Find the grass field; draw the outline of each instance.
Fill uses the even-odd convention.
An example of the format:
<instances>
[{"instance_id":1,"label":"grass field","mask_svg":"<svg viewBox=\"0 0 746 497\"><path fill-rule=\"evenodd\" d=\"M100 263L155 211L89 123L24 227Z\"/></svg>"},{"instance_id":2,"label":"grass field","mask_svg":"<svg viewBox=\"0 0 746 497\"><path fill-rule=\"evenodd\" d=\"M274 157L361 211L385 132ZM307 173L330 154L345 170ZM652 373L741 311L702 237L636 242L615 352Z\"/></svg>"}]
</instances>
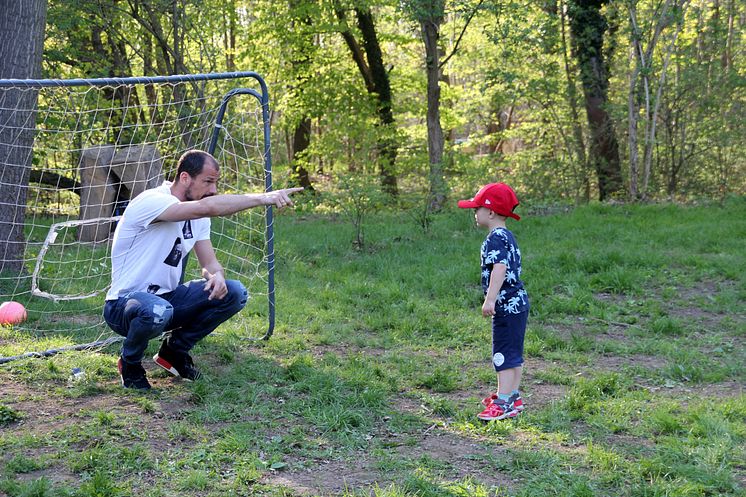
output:
<instances>
[{"instance_id":1,"label":"grass field","mask_svg":"<svg viewBox=\"0 0 746 497\"><path fill-rule=\"evenodd\" d=\"M0 496L153 496L301 495L452 496L746 496L746 198L733 198L720 205L594 205L550 214L522 208L523 221L510 224L522 248L525 282L531 299L523 388L527 409L518 419L482 424L476 418L480 398L496 387L491 365L489 323L480 316L478 250L485 233L473 226L472 212L454 210L435 217L427 233L407 214L379 214L366 219L363 249L352 247L353 228L341 218L289 213L276 219L277 279L277 329L268 342L246 341L229 323L194 349L194 356L208 378L192 384L173 381L146 363L155 391L146 395L123 390L118 384L115 349L18 361L0 366ZM68 383L71 367L83 367L86 379ZM0 330L0 343L21 339L10 329Z\"/></svg>"}]
</instances>

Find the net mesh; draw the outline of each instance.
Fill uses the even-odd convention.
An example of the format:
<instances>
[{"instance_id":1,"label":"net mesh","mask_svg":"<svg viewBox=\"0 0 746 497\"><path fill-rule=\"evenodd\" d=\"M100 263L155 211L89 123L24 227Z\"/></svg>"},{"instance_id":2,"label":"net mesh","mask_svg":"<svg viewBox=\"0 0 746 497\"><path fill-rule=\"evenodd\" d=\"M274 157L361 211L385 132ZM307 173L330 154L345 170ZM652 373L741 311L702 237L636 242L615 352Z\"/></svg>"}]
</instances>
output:
<instances>
[{"instance_id":1,"label":"net mesh","mask_svg":"<svg viewBox=\"0 0 746 497\"><path fill-rule=\"evenodd\" d=\"M205 79L173 77L158 81L117 80L99 84L35 86L0 82L0 202L3 213L0 217L0 291L0 301L18 301L27 308L28 318L23 324L0 328L0 357L26 353L40 347L41 337L63 338L72 345L114 337L101 318L104 296L111 277L110 257L111 239L119 215L133 196L174 177L176 162L182 153L191 149L211 150L221 166L220 193L256 192L265 190L268 172L261 101L248 93L229 98L221 124L217 125L222 100L235 86L257 85L254 78ZM267 232L271 211L259 208L212 221L212 242L227 277L241 280L253 295L247 308L230 322L248 337L259 338L268 333L269 255ZM199 269L191 256L184 279L199 278Z\"/></svg>"}]
</instances>

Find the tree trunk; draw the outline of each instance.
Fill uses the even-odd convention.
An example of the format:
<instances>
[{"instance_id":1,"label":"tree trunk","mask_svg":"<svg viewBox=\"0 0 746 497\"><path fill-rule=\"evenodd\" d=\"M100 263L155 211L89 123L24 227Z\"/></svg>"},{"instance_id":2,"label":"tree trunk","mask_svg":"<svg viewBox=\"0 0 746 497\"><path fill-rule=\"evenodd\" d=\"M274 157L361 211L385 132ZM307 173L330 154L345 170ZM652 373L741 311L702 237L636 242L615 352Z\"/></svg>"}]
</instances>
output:
<instances>
[{"instance_id":1,"label":"tree trunk","mask_svg":"<svg viewBox=\"0 0 746 497\"><path fill-rule=\"evenodd\" d=\"M355 9L358 27L363 37L363 44L365 55L350 30L345 28L340 32L350 51L364 81L368 93L375 95L378 101L379 126L385 128L378 143L378 158L379 174L384 191L392 195L398 195L397 179L393 170L398 152L398 146L393 135L395 122L391 106L391 91L388 73L384 65L372 15L370 9ZM336 8L336 15L342 23L346 23L346 13L340 8Z\"/></svg>"},{"instance_id":2,"label":"tree trunk","mask_svg":"<svg viewBox=\"0 0 746 497\"><path fill-rule=\"evenodd\" d=\"M117 33L125 31L120 19L113 10L107 9L102 5L98 15L109 20L107 29L94 25L90 34L91 52L96 54L101 63L100 69L105 70L107 77L126 77L133 73L124 41L117 37ZM111 143L128 142L132 140L131 132L125 124L129 121L146 120L145 112L140 105L138 93L132 89L122 86L103 87L102 91L107 101L111 102L118 101L119 105L111 110L106 129Z\"/></svg>"},{"instance_id":3,"label":"tree trunk","mask_svg":"<svg viewBox=\"0 0 746 497\"><path fill-rule=\"evenodd\" d=\"M571 114L575 151L582 175L582 183L583 199L585 203L590 202L590 180L588 170L588 164L579 110L578 109L578 97L575 79L572 75L570 65L568 53L568 46L566 34L566 20L564 12L564 5L560 5L559 12L560 12L561 34L563 53L563 60L566 79L567 97Z\"/></svg>"},{"instance_id":4,"label":"tree trunk","mask_svg":"<svg viewBox=\"0 0 746 497\"><path fill-rule=\"evenodd\" d=\"M726 74L730 73L733 63L733 54L735 33L734 24L736 12L734 0L730 0L728 3L728 12L727 31L725 49L722 58L722 66Z\"/></svg>"},{"instance_id":5,"label":"tree trunk","mask_svg":"<svg viewBox=\"0 0 746 497\"><path fill-rule=\"evenodd\" d=\"M590 162L594 167L598 178L599 188L599 199L603 201L621 191L623 185L618 145L613 124L606 108L608 101L608 75L603 50L604 35L608 27L601 10L606 0L574 0L569 3L570 26L576 55L579 65L585 100L586 113L590 130Z\"/></svg>"},{"instance_id":6,"label":"tree trunk","mask_svg":"<svg viewBox=\"0 0 746 497\"><path fill-rule=\"evenodd\" d=\"M379 102L378 111L380 122L385 129L383 133L384 137L379 141L379 173L383 190L392 195L398 195L397 179L394 170L399 148L393 135L395 121L393 115L391 90L388 72L385 68L372 14L369 8L362 9L356 8L357 23L363 37L363 41L373 86Z\"/></svg>"},{"instance_id":7,"label":"tree trunk","mask_svg":"<svg viewBox=\"0 0 746 497\"><path fill-rule=\"evenodd\" d=\"M223 11L223 19L224 27L223 40L225 55L226 71L231 72L236 71L235 59L236 45L237 14L236 9L235 0L229 0Z\"/></svg>"},{"instance_id":8,"label":"tree trunk","mask_svg":"<svg viewBox=\"0 0 746 497\"><path fill-rule=\"evenodd\" d=\"M133 0L129 2L129 9L127 13L151 35L155 44L156 65L159 75L188 74L192 71L187 67L185 13L182 2L172 2L162 3L139 0ZM195 82L190 82L194 97L189 100L187 89L184 85L174 85L172 89L174 102L178 102L179 125L181 129L180 138L184 149L190 149L196 146L198 139L198 130L205 124L202 120L207 117L193 108L203 98L203 91L201 86ZM169 31L164 30L164 22L168 22Z\"/></svg>"},{"instance_id":9,"label":"tree trunk","mask_svg":"<svg viewBox=\"0 0 746 497\"><path fill-rule=\"evenodd\" d=\"M143 46L143 74L146 76L152 76L157 74L154 64L154 59L152 37L149 32L143 30L142 34ZM147 106L151 114L146 119L153 124L160 123L162 119L158 104L158 97L154 85L150 84L146 84L144 88L148 105Z\"/></svg>"},{"instance_id":10,"label":"tree trunk","mask_svg":"<svg viewBox=\"0 0 746 497\"><path fill-rule=\"evenodd\" d=\"M428 203L428 210L435 211L441 210L445 204L447 196L447 186L444 176L443 156L444 152L444 136L440 118L440 81L448 82L448 78L444 77L442 70L443 66L457 53L460 43L471 21L480 9L484 0L480 0L470 11L459 35L453 44L451 53L440 60L440 28L444 20L446 10L445 5L445 0L418 0L403 3L420 23L426 54L427 96L427 113L426 118L428 134L429 180L430 189Z\"/></svg>"},{"instance_id":11,"label":"tree trunk","mask_svg":"<svg viewBox=\"0 0 746 497\"><path fill-rule=\"evenodd\" d=\"M31 168L36 116L37 91L5 90L0 97L0 205L4 206L0 210L0 272L19 274L23 272L25 241L24 232L25 212L29 173ZM28 0L21 2L4 2L0 14L0 78L34 79L40 77L47 7L47 0Z\"/></svg>"},{"instance_id":12,"label":"tree trunk","mask_svg":"<svg viewBox=\"0 0 746 497\"><path fill-rule=\"evenodd\" d=\"M299 186L304 187L307 191L314 192L315 190L311 182L308 171L303 166L299 164L299 156L310 146L311 128L311 119L305 116L296 126L293 134L292 155L293 172L297 179Z\"/></svg>"},{"instance_id":13,"label":"tree trunk","mask_svg":"<svg viewBox=\"0 0 746 497\"><path fill-rule=\"evenodd\" d=\"M676 41L683 26L683 21L678 23L676 30L665 52L665 58L659 78L655 99L651 99L651 76L656 46L664 29L672 22L668 13L670 9L681 9L682 15L689 0L670 0L666 0L656 21L655 27L644 50L641 42L643 35L640 30L637 20L636 4L634 0L629 5L629 16L631 28L632 46L635 62L635 67L630 77L629 94L628 96L630 165L630 193L634 199L638 196L644 200L648 198L648 190L652 167L653 150L655 146L657 117L662 99L667 68L676 45ZM637 184L639 164L637 126L639 118L639 107L637 103L637 87L640 76L643 84L645 111L645 121L642 188L638 190Z\"/></svg>"},{"instance_id":14,"label":"tree trunk","mask_svg":"<svg viewBox=\"0 0 746 497\"><path fill-rule=\"evenodd\" d=\"M630 198L635 200L638 196L639 157L638 138L638 131L639 109L637 98L637 81L639 74L639 63L635 62L636 67L630 75L628 95L628 134L629 162L630 168L629 175L630 181L629 190ZM636 61L640 60L633 54L637 52L636 43L633 43L632 53L629 56Z\"/></svg>"},{"instance_id":15,"label":"tree trunk","mask_svg":"<svg viewBox=\"0 0 746 497\"><path fill-rule=\"evenodd\" d=\"M302 92L304 87L308 84L307 69L311 62L310 55L314 42L312 35L304 27L310 26L312 22L302 2L295 0L290 0L289 7L291 14L293 32L299 33L299 41L293 45L293 58L292 63L295 73L296 84L300 91L292 93L297 94ZM303 187L309 192L315 192L308 171L301 162L302 154L310 146L312 133L312 125L311 118L304 113L294 127L290 158L294 177L299 186Z\"/></svg>"},{"instance_id":16,"label":"tree trunk","mask_svg":"<svg viewBox=\"0 0 746 497\"><path fill-rule=\"evenodd\" d=\"M662 99L666 76L672 53L675 49L677 39L684 23L680 23L667 50L664 63L661 69L655 101L652 116L649 120L648 131L646 138L646 142L644 161L643 194L643 199L647 199L649 183L651 172L652 158L656 137L656 128L660 106Z\"/></svg>"},{"instance_id":17,"label":"tree trunk","mask_svg":"<svg viewBox=\"0 0 746 497\"><path fill-rule=\"evenodd\" d=\"M438 44L440 24L443 18L434 16L430 19L421 21L422 34L425 46L427 81L427 116L429 171L429 182L430 188L428 206L431 211L438 211L442 209L445 203L447 194L443 168L444 137L440 119L440 86L439 48Z\"/></svg>"},{"instance_id":18,"label":"tree trunk","mask_svg":"<svg viewBox=\"0 0 746 497\"><path fill-rule=\"evenodd\" d=\"M80 183L74 179L70 178L48 170L31 170L29 174L29 181L33 183L39 183L47 185L57 190L67 190L71 191L79 196L81 195L82 187Z\"/></svg>"}]
</instances>

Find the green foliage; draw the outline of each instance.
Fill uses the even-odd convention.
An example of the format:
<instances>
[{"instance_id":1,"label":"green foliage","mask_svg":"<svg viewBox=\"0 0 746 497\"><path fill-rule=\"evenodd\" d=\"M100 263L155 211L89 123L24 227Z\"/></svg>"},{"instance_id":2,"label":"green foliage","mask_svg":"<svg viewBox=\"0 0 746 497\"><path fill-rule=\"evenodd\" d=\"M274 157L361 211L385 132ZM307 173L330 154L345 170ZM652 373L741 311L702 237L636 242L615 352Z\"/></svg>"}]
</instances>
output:
<instances>
[{"instance_id":1,"label":"green foliage","mask_svg":"<svg viewBox=\"0 0 746 497\"><path fill-rule=\"evenodd\" d=\"M586 413L590 413L597 412L601 402L616 397L625 395L631 387L631 382L627 379L616 373L602 373L590 379L580 378L570 390L567 400L567 406L570 412L577 416L581 416Z\"/></svg>"},{"instance_id":2,"label":"green foliage","mask_svg":"<svg viewBox=\"0 0 746 497\"><path fill-rule=\"evenodd\" d=\"M337 189L334 193L329 195L329 200L333 207L339 210L352 224L354 231L352 243L355 248L359 250L364 249L364 223L367 217L383 207L386 198L379 186L371 183L371 179L355 174L348 174L337 177Z\"/></svg>"},{"instance_id":3,"label":"green foliage","mask_svg":"<svg viewBox=\"0 0 746 497\"><path fill-rule=\"evenodd\" d=\"M39 461L27 457L23 455L16 455L7 462L5 469L10 472L15 473L29 473L35 471L44 467L44 464Z\"/></svg>"},{"instance_id":4,"label":"green foliage","mask_svg":"<svg viewBox=\"0 0 746 497\"><path fill-rule=\"evenodd\" d=\"M109 476L101 472L96 472L91 479L81 484L80 493L81 497L117 497L127 495L126 491L118 486Z\"/></svg>"},{"instance_id":5,"label":"green foliage","mask_svg":"<svg viewBox=\"0 0 746 497\"><path fill-rule=\"evenodd\" d=\"M681 335L684 331L682 324L678 320L668 317L660 317L653 320L650 325L650 329L653 333L665 335Z\"/></svg>"},{"instance_id":6,"label":"green foliage","mask_svg":"<svg viewBox=\"0 0 746 497\"><path fill-rule=\"evenodd\" d=\"M16 411L4 404L0 404L0 426L6 426L16 422L22 419L22 415Z\"/></svg>"},{"instance_id":7,"label":"green foliage","mask_svg":"<svg viewBox=\"0 0 746 497\"><path fill-rule=\"evenodd\" d=\"M22 483L11 481L0 480L0 489L6 492L11 497L52 497L60 494L52 489L52 485L49 479L44 477L35 480Z\"/></svg>"},{"instance_id":8,"label":"green foliage","mask_svg":"<svg viewBox=\"0 0 746 497\"><path fill-rule=\"evenodd\" d=\"M452 391L457 388L457 373L453 369L445 367L439 367L425 375L421 382L421 386L429 389L435 392L443 393Z\"/></svg>"},{"instance_id":9,"label":"green foliage","mask_svg":"<svg viewBox=\"0 0 746 497\"><path fill-rule=\"evenodd\" d=\"M716 16L707 5L691 4L663 9L652 1L636 1L632 4L574 1L561 8L538 3L409 0L400 2L376 1L361 4L296 1L279 3L266 0L184 1L172 7L160 1L121 5L112 1L55 2L49 2L44 59L44 77L89 77L220 72L240 69L257 71L270 82L273 116L273 158L288 179L297 165L312 173L335 174L353 169L375 180L382 143L399 144L394 170L401 181L428 184L426 73L421 28L423 22L433 22L440 26L439 50L452 56L441 70L440 120L447 135L445 150L446 179L454 188L471 190L487 176L508 181L529 197L585 203L596 195L597 177L591 167L596 149L588 145L592 134L584 112L582 82L593 74L587 62L596 57L606 57L606 76L587 89L609 85L606 108L612 117L622 157L627 149L625 128L629 120L629 81L636 68L623 49L633 36L628 9L635 5L640 39L651 39L653 27L661 21L666 27L642 70L656 84L660 79L667 48L673 41L674 27L681 25L659 99L658 124L648 191L651 197L700 198L742 193L746 180L742 81L744 54L736 49L744 27L731 19L741 19L745 8L738 2L726 4ZM394 126L381 126L377 96L370 93L342 32L350 34L362 50L361 33L351 14L343 23L337 11L348 13L356 8L371 10L391 86ZM150 139L122 126L95 131L94 143L108 143L120 135L130 143ZM305 120L312 121L311 145L298 157L292 157L292 140L297 124ZM91 129L103 113L83 117ZM612 281L610 288L629 289L625 281ZM57 202L43 191L44 202ZM140 94L139 103L149 102L145 94ZM623 164L625 178L631 174Z\"/></svg>"}]
</instances>

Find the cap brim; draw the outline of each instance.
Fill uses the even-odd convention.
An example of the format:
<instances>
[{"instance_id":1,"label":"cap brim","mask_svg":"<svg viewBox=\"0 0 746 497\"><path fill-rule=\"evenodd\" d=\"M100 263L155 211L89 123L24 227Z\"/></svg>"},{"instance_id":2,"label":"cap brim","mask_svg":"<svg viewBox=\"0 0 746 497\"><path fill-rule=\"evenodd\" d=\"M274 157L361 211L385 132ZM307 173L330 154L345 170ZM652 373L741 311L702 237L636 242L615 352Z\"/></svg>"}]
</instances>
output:
<instances>
[{"instance_id":1,"label":"cap brim","mask_svg":"<svg viewBox=\"0 0 746 497\"><path fill-rule=\"evenodd\" d=\"M461 200L459 201L458 202L458 207L461 208L468 209L480 207L479 206L474 200Z\"/></svg>"}]
</instances>

